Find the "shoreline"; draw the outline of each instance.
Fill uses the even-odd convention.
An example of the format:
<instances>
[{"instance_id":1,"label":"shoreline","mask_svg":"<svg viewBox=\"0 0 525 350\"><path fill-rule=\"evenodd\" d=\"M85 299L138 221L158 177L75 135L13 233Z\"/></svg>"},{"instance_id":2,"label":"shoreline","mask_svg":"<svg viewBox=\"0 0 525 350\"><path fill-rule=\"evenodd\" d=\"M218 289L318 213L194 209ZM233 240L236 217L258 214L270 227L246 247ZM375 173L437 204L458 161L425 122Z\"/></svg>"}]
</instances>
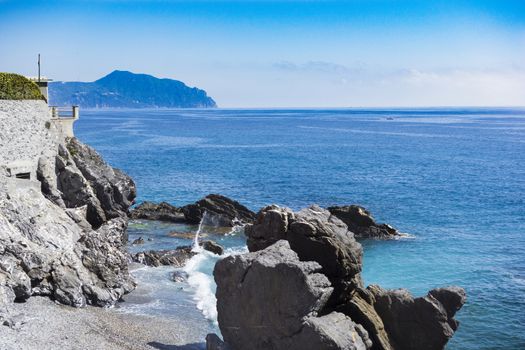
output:
<instances>
[{"instance_id":1,"label":"shoreline","mask_svg":"<svg viewBox=\"0 0 525 350\"><path fill-rule=\"evenodd\" d=\"M183 339L187 339L193 330L170 318L158 316L154 317L142 315L122 313L113 308L104 308L89 306L85 308L74 308L58 304L44 297L32 297L24 303L18 303L10 305L10 310L13 315L18 315L26 323L14 328L2 326L1 331L2 344L0 344L0 350L14 350L77 349L94 350L103 349L110 350L133 349L166 349L194 350L205 348L204 338L201 342L189 343Z\"/></svg>"}]
</instances>

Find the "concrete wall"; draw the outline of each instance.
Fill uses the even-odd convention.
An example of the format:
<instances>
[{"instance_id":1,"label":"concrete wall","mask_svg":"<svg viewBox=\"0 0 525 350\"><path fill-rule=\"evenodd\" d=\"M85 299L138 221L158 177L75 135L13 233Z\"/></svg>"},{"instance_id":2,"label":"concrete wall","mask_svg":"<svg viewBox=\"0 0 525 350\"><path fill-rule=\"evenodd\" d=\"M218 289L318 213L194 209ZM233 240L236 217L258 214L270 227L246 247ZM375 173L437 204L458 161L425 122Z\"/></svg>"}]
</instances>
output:
<instances>
[{"instance_id":1,"label":"concrete wall","mask_svg":"<svg viewBox=\"0 0 525 350\"><path fill-rule=\"evenodd\" d=\"M38 163L38 159L43 155L56 154L59 142L63 141L63 135L61 129L51 122L51 115L48 105L43 101L24 100L26 101L0 100L0 178L4 176L13 177L18 173L30 172L31 181L36 181L36 171Z\"/></svg>"}]
</instances>

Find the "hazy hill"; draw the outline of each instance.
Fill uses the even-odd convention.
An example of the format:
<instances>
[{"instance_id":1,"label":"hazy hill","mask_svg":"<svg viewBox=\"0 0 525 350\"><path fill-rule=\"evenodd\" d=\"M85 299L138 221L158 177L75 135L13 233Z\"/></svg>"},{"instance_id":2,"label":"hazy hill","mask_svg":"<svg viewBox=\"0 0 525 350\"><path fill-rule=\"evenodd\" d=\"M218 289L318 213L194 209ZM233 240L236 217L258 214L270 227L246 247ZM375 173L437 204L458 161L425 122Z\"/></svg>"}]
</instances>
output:
<instances>
[{"instance_id":1,"label":"hazy hill","mask_svg":"<svg viewBox=\"0 0 525 350\"><path fill-rule=\"evenodd\" d=\"M100 108L104 107L123 108L210 108L217 107L215 102L204 90L189 87L179 80L161 79L145 74L135 74L131 72L116 70L106 76L93 82L52 82L49 86L49 99L50 105L78 105L85 108Z\"/></svg>"}]
</instances>

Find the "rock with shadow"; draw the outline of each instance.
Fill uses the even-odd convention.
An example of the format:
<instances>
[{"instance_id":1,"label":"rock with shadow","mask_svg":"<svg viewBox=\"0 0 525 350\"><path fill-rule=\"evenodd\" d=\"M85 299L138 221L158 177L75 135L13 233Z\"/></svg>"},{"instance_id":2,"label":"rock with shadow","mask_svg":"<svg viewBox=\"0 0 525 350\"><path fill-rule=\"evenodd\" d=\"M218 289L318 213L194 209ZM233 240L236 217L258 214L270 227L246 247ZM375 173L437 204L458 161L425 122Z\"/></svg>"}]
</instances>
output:
<instances>
[{"instance_id":1,"label":"rock with shadow","mask_svg":"<svg viewBox=\"0 0 525 350\"><path fill-rule=\"evenodd\" d=\"M151 220L164 221L176 223L185 223L186 221L184 214L181 209L170 204L166 202L156 203L145 201L134 208L130 213L130 219L140 219Z\"/></svg>"},{"instance_id":2,"label":"rock with shadow","mask_svg":"<svg viewBox=\"0 0 525 350\"><path fill-rule=\"evenodd\" d=\"M362 207L357 205L349 205L347 206L336 206L328 207L330 213L340 219L347 225L349 230L353 232L357 238L377 238L382 239L395 238L401 234L393 227L387 224L380 224L376 222L369 211Z\"/></svg>"},{"instance_id":3,"label":"rock with shadow","mask_svg":"<svg viewBox=\"0 0 525 350\"><path fill-rule=\"evenodd\" d=\"M215 194L211 194L193 204L187 205L181 208L188 224L200 224L205 212L207 215L205 225L220 227L232 227L234 226L253 222L256 214L238 202L221 195Z\"/></svg>"}]
</instances>

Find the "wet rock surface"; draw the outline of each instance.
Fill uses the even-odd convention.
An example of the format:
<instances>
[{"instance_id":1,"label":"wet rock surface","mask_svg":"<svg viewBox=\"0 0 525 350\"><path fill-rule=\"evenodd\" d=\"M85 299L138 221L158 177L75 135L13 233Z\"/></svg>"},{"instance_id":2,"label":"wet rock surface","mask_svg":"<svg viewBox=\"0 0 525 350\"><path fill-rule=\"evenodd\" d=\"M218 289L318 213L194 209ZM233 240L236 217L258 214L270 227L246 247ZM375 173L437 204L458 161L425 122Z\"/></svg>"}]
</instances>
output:
<instances>
[{"instance_id":1,"label":"wet rock surface","mask_svg":"<svg viewBox=\"0 0 525 350\"><path fill-rule=\"evenodd\" d=\"M357 205L350 205L348 206L333 206L328 208L331 214L337 217L345 223L348 227L348 229L354 233L357 238L392 238L400 235L400 233L393 227L387 224L380 224L376 222L369 211L362 207Z\"/></svg>"},{"instance_id":2,"label":"wet rock surface","mask_svg":"<svg viewBox=\"0 0 525 350\"><path fill-rule=\"evenodd\" d=\"M255 218L255 213L250 210L238 202L221 195L215 194L211 194L193 204L187 205L181 208L184 214L187 223L192 224L200 224L205 212L207 215L205 225L220 227L232 227L239 224L244 224L252 222Z\"/></svg>"},{"instance_id":3,"label":"wet rock surface","mask_svg":"<svg viewBox=\"0 0 525 350\"><path fill-rule=\"evenodd\" d=\"M204 249L213 253L217 255L222 255L224 252L224 247L223 247L215 242L209 240L205 240L200 243L203 249Z\"/></svg>"},{"instance_id":4,"label":"wet rock surface","mask_svg":"<svg viewBox=\"0 0 525 350\"><path fill-rule=\"evenodd\" d=\"M162 266L166 266L183 267L187 261L193 257L196 253L192 251L192 246L183 246L175 249L169 250L160 250L156 251L152 250L138 253L131 255L132 261L149 266L153 266L155 267Z\"/></svg>"},{"instance_id":5,"label":"wet rock surface","mask_svg":"<svg viewBox=\"0 0 525 350\"><path fill-rule=\"evenodd\" d=\"M134 208L130 213L130 219L139 219L154 220L171 222L178 223L182 223L186 222L185 216L181 209L170 204L165 202L156 203L145 201L139 205Z\"/></svg>"}]
</instances>

